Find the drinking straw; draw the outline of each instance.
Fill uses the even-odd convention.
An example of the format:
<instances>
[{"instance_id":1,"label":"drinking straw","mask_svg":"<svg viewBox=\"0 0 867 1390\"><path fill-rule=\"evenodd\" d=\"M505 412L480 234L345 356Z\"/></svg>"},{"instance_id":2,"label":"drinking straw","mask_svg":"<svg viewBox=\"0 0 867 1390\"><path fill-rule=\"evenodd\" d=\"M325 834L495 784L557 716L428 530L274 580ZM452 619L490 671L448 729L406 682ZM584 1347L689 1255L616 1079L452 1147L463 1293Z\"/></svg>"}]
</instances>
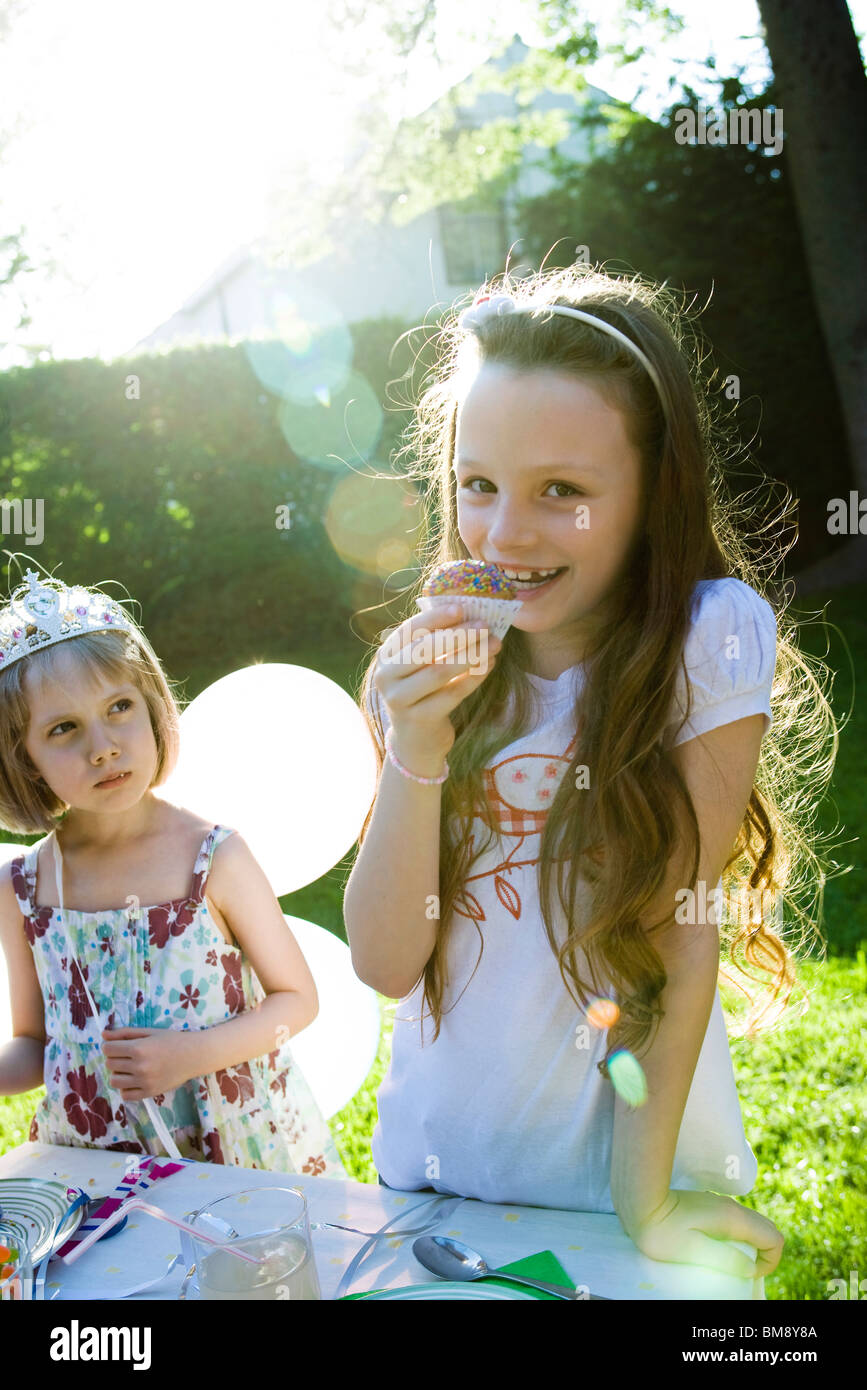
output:
<instances>
[{"instance_id":1,"label":"drinking straw","mask_svg":"<svg viewBox=\"0 0 867 1390\"><path fill-rule=\"evenodd\" d=\"M202 1230L179 1218L173 1216L156 1206L140 1198L131 1198L102 1222L68 1255L61 1257L64 1264L69 1265L73 1263L125 1215L132 1209L136 1209L174 1226L202 1243L219 1247L248 1263L257 1265L263 1263L267 1256L256 1257L216 1238L205 1234Z\"/></svg>"}]
</instances>

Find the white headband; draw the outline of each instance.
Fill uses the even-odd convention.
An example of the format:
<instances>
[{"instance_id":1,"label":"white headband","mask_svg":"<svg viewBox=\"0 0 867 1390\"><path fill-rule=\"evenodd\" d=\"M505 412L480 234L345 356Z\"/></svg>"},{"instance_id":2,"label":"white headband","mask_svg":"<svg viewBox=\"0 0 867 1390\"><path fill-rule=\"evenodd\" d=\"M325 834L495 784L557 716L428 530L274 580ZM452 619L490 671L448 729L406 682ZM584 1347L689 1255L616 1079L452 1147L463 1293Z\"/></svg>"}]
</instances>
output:
<instances>
[{"instance_id":1,"label":"white headband","mask_svg":"<svg viewBox=\"0 0 867 1390\"><path fill-rule=\"evenodd\" d=\"M477 296L472 306L464 310L459 317L458 326L465 330L473 330L492 317L518 312L522 308L529 310L542 309L576 318L597 327L617 340L637 357L644 367L654 384L663 408L665 400L659 375L647 356L633 341L622 332L605 321L583 311L559 304L548 304L519 306L511 296L504 294L492 296L483 293Z\"/></svg>"}]
</instances>

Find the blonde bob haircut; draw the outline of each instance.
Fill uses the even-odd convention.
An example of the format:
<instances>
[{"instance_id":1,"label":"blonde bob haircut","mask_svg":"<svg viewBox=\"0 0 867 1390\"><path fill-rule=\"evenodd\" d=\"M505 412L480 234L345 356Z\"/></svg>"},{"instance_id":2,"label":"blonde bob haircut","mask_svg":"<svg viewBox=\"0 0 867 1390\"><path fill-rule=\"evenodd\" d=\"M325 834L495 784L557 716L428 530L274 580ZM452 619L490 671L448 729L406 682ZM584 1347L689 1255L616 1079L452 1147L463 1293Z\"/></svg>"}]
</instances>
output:
<instances>
[{"instance_id":1,"label":"blonde bob haircut","mask_svg":"<svg viewBox=\"0 0 867 1390\"><path fill-rule=\"evenodd\" d=\"M53 830L69 808L39 776L25 746L30 720L28 693L40 682L54 673L58 650L71 655L91 673L134 683L146 702L157 748L157 769L151 786L162 784L175 766L179 747L179 706L159 661L141 630L134 625L132 631L117 630L82 634L19 659L0 675L0 822L6 830L27 834Z\"/></svg>"}]
</instances>

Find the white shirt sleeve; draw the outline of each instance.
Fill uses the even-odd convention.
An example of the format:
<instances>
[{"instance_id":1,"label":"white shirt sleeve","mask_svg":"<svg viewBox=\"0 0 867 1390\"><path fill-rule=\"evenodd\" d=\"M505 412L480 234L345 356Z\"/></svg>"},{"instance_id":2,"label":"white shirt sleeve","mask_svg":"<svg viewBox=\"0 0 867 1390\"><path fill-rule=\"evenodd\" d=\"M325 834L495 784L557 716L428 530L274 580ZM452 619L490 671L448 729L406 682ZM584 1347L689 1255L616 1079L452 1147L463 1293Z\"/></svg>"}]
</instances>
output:
<instances>
[{"instance_id":1,"label":"white shirt sleeve","mask_svg":"<svg viewBox=\"0 0 867 1390\"><path fill-rule=\"evenodd\" d=\"M686 685L683 668L679 668L669 730L670 746L676 746L720 726L757 713L766 715L765 734L773 721L770 700L776 661L776 619L771 605L746 583L733 577L703 582L694 595L691 626L684 647L684 658L692 695L690 718L679 728L686 712Z\"/></svg>"}]
</instances>

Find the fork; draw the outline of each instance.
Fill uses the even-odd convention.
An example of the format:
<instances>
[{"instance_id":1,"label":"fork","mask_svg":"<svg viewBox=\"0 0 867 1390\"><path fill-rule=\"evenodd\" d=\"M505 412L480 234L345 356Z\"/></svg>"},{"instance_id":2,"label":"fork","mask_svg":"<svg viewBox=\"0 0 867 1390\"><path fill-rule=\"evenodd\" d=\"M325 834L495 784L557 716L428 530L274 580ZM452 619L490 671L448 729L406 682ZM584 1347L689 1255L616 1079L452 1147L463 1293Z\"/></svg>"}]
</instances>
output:
<instances>
[{"instance_id":1,"label":"fork","mask_svg":"<svg viewBox=\"0 0 867 1390\"><path fill-rule=\"evenodd\" d=\"M402 1230L381 1229L372 1232L331 1222L317 1222L309 1224L311 1231L327 1229L335 1229L361 1235L376 1240L407 1237L419 1234L430 1226L430 1219L421 1227Z\"/></svg>"},{"instance_id":2,"label":"fork","mask_svg":"<svg viewBox=\"0 0 867 1390\"><path fill-rule=\"evenodd\" d=\"M390 1238L401 1238L426 1233L438 1225L467 1199L462 1197L439 1194L425 1202L419 1204L398 1216L389 1219L379 1231L370 1234L366 1242L358 1251L343 1274L334 1296L335 1301L339 1300L349 1288L359 1268L379 1241ZM433 1208L429 1213L428 1219L422 1227L406 1230L389 1229L396 1223L413 1212L420 1211L422 1207Z\"/></svg>"}]
</instances>

